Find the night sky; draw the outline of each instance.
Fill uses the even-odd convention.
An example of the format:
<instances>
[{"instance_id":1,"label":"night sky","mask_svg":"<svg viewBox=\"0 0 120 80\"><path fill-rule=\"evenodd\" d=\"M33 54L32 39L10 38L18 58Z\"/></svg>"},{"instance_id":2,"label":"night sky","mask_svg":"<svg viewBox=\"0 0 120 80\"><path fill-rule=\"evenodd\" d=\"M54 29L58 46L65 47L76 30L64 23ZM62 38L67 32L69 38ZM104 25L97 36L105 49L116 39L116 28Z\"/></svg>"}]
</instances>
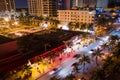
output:
<instances>
[{"instance_id":1,"label":"night sky","mask_svg":"<svg viewBox=\"0 0 120 80\"><path fill-rule=\"evenodd\" d=\"M15 0L15 4L16 8L27 8L27 0Z\"/></svg>"}]
</instances>

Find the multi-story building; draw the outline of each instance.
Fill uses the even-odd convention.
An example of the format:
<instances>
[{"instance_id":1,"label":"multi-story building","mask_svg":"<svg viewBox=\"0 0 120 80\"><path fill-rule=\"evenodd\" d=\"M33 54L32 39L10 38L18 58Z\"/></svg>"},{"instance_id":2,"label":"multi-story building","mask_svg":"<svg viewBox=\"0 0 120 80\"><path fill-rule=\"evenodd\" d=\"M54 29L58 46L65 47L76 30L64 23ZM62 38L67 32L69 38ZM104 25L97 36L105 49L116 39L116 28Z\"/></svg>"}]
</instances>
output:
<instances>
[{"instance_id":1,"label":"multi-story building","mask_svg":"<svg viewBox=\"0 0 120 80\"><path fill-rule=\"evenodd\" d=\"M86 7L86 6L90 7L94 7L95 5L95 0L72 0L73 5L72 3L73 7L75 6L80 7Z\"/></svg>"},{"instance_id":2,"label":"multi-story building","mask_svg":"<svg viewBox=\"0 0 120 80\"><path fill-rule=\"evenodd\" d=\"M120 7L120 0L109 0L108 8L109 6L109 8Z\"/></svg>"},{"instance_id":3,"label":"multi-story building","mask_svg":"<svg viewBox=\"0 0 120 80\"><path fill-rule=\"evenodd\" d=\"M97 0L96 7L108 8L108 6L109 0Z\"/></svg>"},{"instance_id":4,"label":"multi-story building","mask_svg":"<svg viewBox=\"0 0 120 80\"><path fill-rule=\"evenodd\" d=\"M76 7L74 6L79 7L84 7L84 1L82 0L72 0L72 4L73 2L72 7Z\"/></svg>"},{"instance_id":5,"label":"multi-story building","mask_svg":"<svg viewBox=\"0 0 120 80\"><path fill-rule=\"evenodd\" d=\"M56 17L57 15L57 7L58 3L57 5L57 0L28 0L28 7L29 13L30 15L39 16L43 16L52 17Z\"/></svg>"},{"instance_id":6,"label":"multi-story building","mask_svg":"<svg viewBox=\"0 0 120 80\"><path fill-rule=\"evenodd\" d=\"M72 9L72 0L63 0L63 2L64 10L68 10Z\"/></svg>"},{"instance_id":7,"label":"multi-story building","mask_svg":"<svg viewBox=\"0 0 120 80\"><path fill-rule=\"evenodd\" d=\"M72 9L72 0L57 0L58 2L58 10L68 10Z\"/></svg>"},{"instance_id":8,"label":"multi-story building","mask_svg":"<svg viewBox=\"0 0 120 80\"><path fill-rule=\"evenodd\" d=\"M9 10L7 11L15 10L15 4L14 0L0 0L0 11L2 11Z\"/></svg>"},{"instance_id":9,"label":"multi-story building","mask_svg":"<svg viewBox=\"0 0 120 80\"><path fill-rule=\"evenodd\" d=\"M58 10L58 19L62 25L66 25L70 22L75 22L88 23L93 23L94 21L94 19L96 12L94 11L89 12L88 10Z\"/></svg>"},{"instance_id":10,"label":"multi-story building","mask_svg":"<svg viewBox=\"0 0 120 80\"><path fill-rule=\"evenodd\" d=\"M58 0L58 10L63 10L64 9L63 2L65 0Z\"/></svg>"}]
</instances>

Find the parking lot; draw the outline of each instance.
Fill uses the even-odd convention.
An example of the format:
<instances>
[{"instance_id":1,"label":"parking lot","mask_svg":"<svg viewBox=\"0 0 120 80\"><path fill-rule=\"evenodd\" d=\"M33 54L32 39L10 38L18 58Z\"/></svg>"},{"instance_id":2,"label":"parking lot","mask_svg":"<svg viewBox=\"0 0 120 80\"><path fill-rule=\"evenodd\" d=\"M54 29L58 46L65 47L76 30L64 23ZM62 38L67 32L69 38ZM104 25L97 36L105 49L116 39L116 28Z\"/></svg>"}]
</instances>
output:
<instances>
[{"instance_id":1,"label":"parking lot","mask_svg":"<svg viewBox=\"0 0 120 80\"><path fill-rule=\"evenodd\" d=\"M25 36L31 33L34 33L40 31L40 28L27 28L23 29L19 29L13 30L8 29L5 31L0 33L1 35L14 39L20 37Z\"/></svg>"}]
</instances>

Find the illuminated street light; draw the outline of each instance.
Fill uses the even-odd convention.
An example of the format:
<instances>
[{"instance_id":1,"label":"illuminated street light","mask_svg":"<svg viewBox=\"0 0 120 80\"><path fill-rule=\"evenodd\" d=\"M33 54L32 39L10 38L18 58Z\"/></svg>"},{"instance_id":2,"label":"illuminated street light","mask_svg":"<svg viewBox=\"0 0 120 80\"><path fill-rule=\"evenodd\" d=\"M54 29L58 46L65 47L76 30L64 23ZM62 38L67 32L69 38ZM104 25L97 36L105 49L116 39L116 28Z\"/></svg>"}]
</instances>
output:
<instances>
[{"instance_id":1,"label":"illuminated street light","mask_svg":"<svg viewBox=\"0 0 120 80\"><path fill-rule=\"evenodd\" d=\"M10 23L10 19L7 17L4 18L4 19L6 23L6 26L9 27L10 25L9 21Z\"/></svg>"},{"instance_id":2,"label":"illuminated street light","mask_svg":"<svg viewBox=\"0 0 120 80\"><path fill-rule=\"evenodd\" d=\"M16 21L15 20L14 25L18 25L18 22Z\"/></svg>"},{"instance_id":3,"label":"illuminated street light","mask_svg":"<svg viewBox=\"0 0 120 80\"><path fill-rule=\"evenodd\" d=\"M8 19L7 17L3 19L7 22L9 21L9 18Z\"/></svg>"},{"instance_id":4,"label":"illuminated street light","mask_svg":"<svg viewBox=\"0 0 120 80\"><path fill-rule=\"evenodd\" d=\"M69 30L68 26L65 25L61 27L63 28L61 29L65 30Z\"/></svg>"}]
</instances>

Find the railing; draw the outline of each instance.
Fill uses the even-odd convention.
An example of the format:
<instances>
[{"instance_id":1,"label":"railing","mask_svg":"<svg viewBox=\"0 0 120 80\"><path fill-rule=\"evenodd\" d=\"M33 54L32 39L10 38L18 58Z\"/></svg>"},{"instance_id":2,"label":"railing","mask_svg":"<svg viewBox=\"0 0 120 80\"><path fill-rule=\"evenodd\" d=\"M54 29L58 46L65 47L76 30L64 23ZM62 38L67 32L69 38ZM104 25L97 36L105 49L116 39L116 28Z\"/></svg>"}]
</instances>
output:
<instances>
[{"instance_id":1,"label":"railing","mask_svg":"<svg viewBox=\"0 0 120 80\"><path fill-rule=\"evenodd\" d=\"M0 70L0 71L4 71L3 69L7 69L13 66L12 66L14 63L11 62L16 61L20 59L22 59L23 56L22 56L22 53L17 54L4 59L2 59L0 60L0 65L2 70ZM36 56L30 59L31 62L33 60L33 63L35 59L40 57L45 58L45 57L48 57L48 54L52 52L53 54L58 51L61 50L65 49L66 46L65 46L65 44L51 50L50 51L48 51L40 55ZM9 66L5 66L5 65L9 65ZM9 63L11 63L9 64ZM54 53L53 52L54 52ZM16 63L16 62L15 62ZM19 63L18 63L19 64ZM4 67L5 66L5 67Z\"/></svg>"},{"instance_id":2,"label":"railing","mask_svg":"<svg viewBox=\"0 0 120 80\"><path fill-rule=\"evenodd\" d=\"M40 57L44 58L47 57L48 54L52 52L56 52L60 49L64 49L66 47L64 43L63 45L60 46L51 50L44 53L40 55L36 56L35 57L30 59L30 61L34 62L35 59Z\"/></svg>"}]
</instances>

